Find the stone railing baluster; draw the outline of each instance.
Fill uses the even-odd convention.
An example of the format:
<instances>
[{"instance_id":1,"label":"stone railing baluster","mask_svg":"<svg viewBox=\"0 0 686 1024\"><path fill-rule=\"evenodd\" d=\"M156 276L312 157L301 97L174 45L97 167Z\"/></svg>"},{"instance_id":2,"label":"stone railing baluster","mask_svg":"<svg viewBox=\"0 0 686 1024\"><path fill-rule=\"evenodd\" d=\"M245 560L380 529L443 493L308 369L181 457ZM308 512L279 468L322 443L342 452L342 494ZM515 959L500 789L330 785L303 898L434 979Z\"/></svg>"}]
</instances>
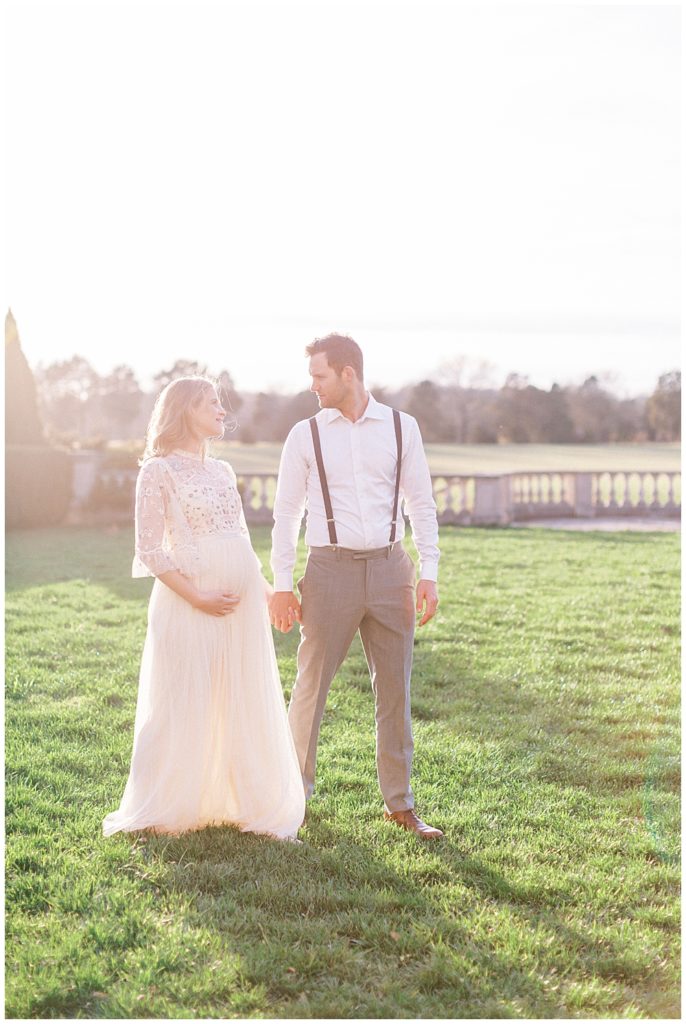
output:
<instances>
[{"instance_id":1,"label":"stone railing baluster","mask_svg":"<svg viewBox=\"0 0 686 1024\"><path fill-rule=\"evenodd\" d=\"M242 482L242 501L245 515L247 520L250 521L250 516L252 512L252 508L253 492L251 482L251 477L242 475L238 478L239 486L239 490Z\"/></svg>"},{"instance_id":2,"label":"stone railing baluster","mask_svg":"<svg viewBox=\"0 0 686 1024\"><path fill-rule=\"evenodd\" d=\"M448 520L454 512L453 493L453 487L450 481L446 479L445 484L445 500L444 515Z\"/></svg>"},{"instance_id":3,"label":"stone railing baluster","mask_svg":"<svg viewBox=\"0 0 686 1024\"><path fill-rule=\"evenodd\" d=\"M632 513L635 514L640 501L640 494L639 475L634 472L627 474L627 500L628 506Z\"/></svg>"},{"instance_id":4,"label":"stone railing baluster","mask_svg":"<svg viewBox=\"0 0 686 1024\"><path fill-rule=\"evenodd\" d=\"M606 505L606 509L609 511L616 511L619 507L616 499L615 492L617 478L617 474L613 472L607 473L608 483L608 493Z\"/></svg>"},{"instance_id":5,"label":"stone railing baluster","mask_svg":"<svg viewBox=\"0 0 686 1024\"><path fill-rule=\"evenodd\" d=\"M661 505L659 495L659 485L660 475L656 473L652 473L653 500L651 503L651 510L659 511L661 509Z\"/></svg>"},{"instance_id":6,"label":"stone railing baluster","mask_svg":"<svg viewBox=\"0 0 686 1024\"><path fill-rule=\"evenodd\" d=\"M591 518L597 516L643 516L649 518L679 517L681 502L681 477L679 472L614 471L592 472L517 472L499 475L432 475L440 525L506 525L514 521L564 517ZM75 456L74 493L67 521L71 523L130 522L132 517L137 468L106 467L101 452L88 453L80 452ZM238 477L246 518L249 523L271 523L276 481L276 473L246 473Z\"/></svg>"},{"instance_id":7,"label":"stone railing baluster","mask_svg":"<svg viewBox=\"0 0 686 1024\"><path fill-rule=\"evenodd\" d=\"M614 482L613 495L616 510L623 510L628 503L627 498L627 493L626 474L622 472L616 472Z\"/></svg>"},{"instance_id":8,"label":"stone railing baluster","mask_svg":"<svg viewBox=\"0 0 686 1024\"><path fill-rule=\"evenodd\" d=\"M670 473L668 476L668 486L667 501L665 507L667 510L672 511L677 507L676 496L676 474Z\"/></svg>"},{"instance_id":9,"label":"stone railing baluster","mask_svg":"<svg viewBox=\"0 0 686 1024\"><path fill-rule=\"evenodd\" d=\"M269 478L265 477L262 481L260 511L261 513L265 512L269 513L271 510L268 498L268 490Z\"/></svg>"}]
</instances>

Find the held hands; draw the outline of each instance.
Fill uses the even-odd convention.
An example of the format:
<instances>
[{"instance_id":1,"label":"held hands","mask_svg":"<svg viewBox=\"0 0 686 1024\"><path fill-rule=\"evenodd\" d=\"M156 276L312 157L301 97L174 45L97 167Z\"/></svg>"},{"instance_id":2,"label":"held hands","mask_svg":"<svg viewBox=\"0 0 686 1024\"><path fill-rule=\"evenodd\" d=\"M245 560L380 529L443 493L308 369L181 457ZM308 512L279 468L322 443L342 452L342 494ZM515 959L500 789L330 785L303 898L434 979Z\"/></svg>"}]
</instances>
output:
<instances>
[{"instance_id":1,"label":"held hands","mask_svg":"<svg viewBox=\"0 0 686 1024\"><path fill-rule=\"evenodd\" d=\"M438 605L438 599L437 584L429 580L420 580L417 585L416 592L416 610L418 614L424 612L418 626L423 626L435 615Z\"/></svg>"},{"instance_id":2,"label":"held hands","mask_svg":"<svg viewBox=\"0 0 686 1024\"><path fill-rule=\"evenodd\" d=\"M270 597L268 602L270 619L273 626L285 634L291 631L295 622L301 622L301 605L294 593L289 591L277 591Z\"/></svg>"},{"instance_id":3,"label":"held hands","mask_svg":"<svg viewBox=\"0 0 686 1024\"><path fill-rule=\"evenodd\" d=\"M215 616L223 616L234 612L240 600L238 596L229 592L221 591L198 591L196 599L193 601L194 607L208 614Z\"/></svg>"}]
</instances>

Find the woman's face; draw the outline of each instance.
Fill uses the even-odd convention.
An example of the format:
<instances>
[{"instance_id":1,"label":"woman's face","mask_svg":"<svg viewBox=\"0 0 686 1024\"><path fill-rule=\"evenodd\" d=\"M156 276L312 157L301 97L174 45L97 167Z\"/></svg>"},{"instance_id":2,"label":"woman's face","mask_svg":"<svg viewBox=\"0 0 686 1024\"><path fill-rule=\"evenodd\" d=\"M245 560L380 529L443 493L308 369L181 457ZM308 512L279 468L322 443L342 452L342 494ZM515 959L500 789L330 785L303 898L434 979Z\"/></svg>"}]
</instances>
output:
<instances>
[{"instance_id":1,"label":"woman's face","mask_svg":"<svg viewBox=\"0 0 686 1024\"><path fill-rule=\"evenodd\" d=\"M201 439L214 438L219 438L223 436L224 428L223 424L226 414L221 404L215 388L211 386L205 389L198 405L192 410L191 417L192 428L196 436Z\"/></svg>"}]
</instances>

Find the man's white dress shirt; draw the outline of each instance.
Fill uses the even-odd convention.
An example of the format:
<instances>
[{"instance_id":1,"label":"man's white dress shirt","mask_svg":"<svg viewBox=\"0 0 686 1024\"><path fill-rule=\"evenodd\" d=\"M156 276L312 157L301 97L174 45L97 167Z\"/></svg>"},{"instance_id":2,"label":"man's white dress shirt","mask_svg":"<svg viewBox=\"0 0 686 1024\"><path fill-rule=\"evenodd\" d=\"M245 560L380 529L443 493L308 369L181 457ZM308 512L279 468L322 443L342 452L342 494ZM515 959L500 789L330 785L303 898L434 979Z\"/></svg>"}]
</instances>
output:
<instances>
[{"instance_id":1,"label":"man's white dress shirt","mask_svg":"<svg viewBox=\"0 0 686 1024\"><path fill-rule=\"evenodd\" d=\"M376 401L370 393L366 411L356 422L350 422L338 409L323 409L317 415L323 457L339 547L358 550L370 550L389 545L396 478L397 450L392 408ZM288 435L282 452L274 508L272 565L275 591L291 591L299 531L304 511L307 506L306 544L312 548L331 545L309 420L303 420L296 424ZM420 558L420 579L437 581L439 559L438 528L430 474L417 421L406 413L401 413L403 446L400 492L410 519L413 539ZM396 541L403 539L405 528L399 505Z\"/></svg>"}]
</instances>

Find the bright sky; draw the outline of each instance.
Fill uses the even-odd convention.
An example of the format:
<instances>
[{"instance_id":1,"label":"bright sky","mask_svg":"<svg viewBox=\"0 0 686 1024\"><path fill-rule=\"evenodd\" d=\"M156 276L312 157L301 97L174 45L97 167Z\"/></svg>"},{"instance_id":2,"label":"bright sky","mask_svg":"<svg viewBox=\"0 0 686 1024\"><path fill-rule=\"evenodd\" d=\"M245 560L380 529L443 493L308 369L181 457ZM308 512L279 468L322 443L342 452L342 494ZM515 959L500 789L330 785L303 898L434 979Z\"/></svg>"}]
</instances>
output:
<instances>
[{"instance_id":1,"label":"bright sky","mask_svg":"<svg viewBox=\"0 0 686 1024\"><path fill-rule=\"evenodd\" d=\"M350 333L364 347L368 382L392 387L434 375L443 362L464 355L493 362L496 383L515 370L542 386L580 381L590 373L609 373L619 393L650 392L659 373L680 365L679 6L517 5L374 2L259 3L36 3L6 2L7 150L7 293L30 364L84 354L101 372L127 361L147 386L150 374L181 357L198 359L215 372L227 367L242 390L296 390L308 385L303 345L332 329Z\"/></svg>"}]
</instances>

